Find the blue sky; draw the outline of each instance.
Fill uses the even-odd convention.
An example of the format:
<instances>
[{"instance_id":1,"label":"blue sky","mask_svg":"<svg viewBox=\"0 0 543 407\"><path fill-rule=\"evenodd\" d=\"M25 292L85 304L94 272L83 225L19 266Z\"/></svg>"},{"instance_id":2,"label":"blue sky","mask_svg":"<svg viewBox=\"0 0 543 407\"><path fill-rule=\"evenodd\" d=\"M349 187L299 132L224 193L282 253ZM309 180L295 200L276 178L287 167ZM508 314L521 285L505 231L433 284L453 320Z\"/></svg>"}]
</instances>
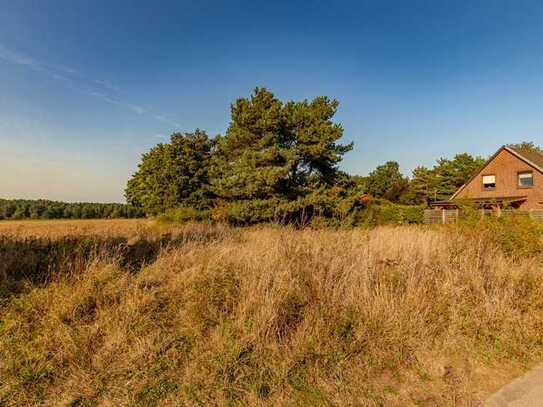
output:
<instances>
[{"instance_id":1,"label":"blue sky","mask_svg":"<svg viewBox=\"0 0 543 407\"><path fill-rule=\"evenodd\" d=\"M416 165L431 165L437 158L463 152L487 156L504 143L530 140L543 145L543 2L519 0L459 1L254 1L89 1L3 0L0 9L0 197L46 198L73 201L122 201L125 182L136 167L141 153L174 131L190 131L199 126L211 135L224 132L229 122L229 104L239 96L247 96L255 86L266 86L282 99L303 99L325 94L341 101L336 120L344 125L344 139L356 145L341 167L354 174L365 174L386 160L397 160L407 176Z\"/></svg>"}]
</instances>

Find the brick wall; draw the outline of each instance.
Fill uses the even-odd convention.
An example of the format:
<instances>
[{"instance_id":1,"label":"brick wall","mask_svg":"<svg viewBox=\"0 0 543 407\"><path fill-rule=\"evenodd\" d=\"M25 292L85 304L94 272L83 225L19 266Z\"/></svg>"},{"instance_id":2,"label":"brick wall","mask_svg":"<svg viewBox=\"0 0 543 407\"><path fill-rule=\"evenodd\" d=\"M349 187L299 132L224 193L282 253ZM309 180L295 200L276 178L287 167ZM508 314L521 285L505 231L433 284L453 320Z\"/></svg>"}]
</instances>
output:
<instances>
[{"instance_id":1,"label":"brick wall","mask_svg":"<svg viewBox=\"0 0 543 407\"><path fill-rule=\"evenodd\" d=\"M479 198L488 198L522 196L527 196L526 201L521 205L520 209L526 210L543 208L543 175L538 171L506 150L502 150L492 161L488 163L480 173L455 197L456 199ZM518 187L518 173L524 171L533 171L533 178L534 186L530 188L522 187ZM494 190L483 190L482 179L482 175L495 175L496 179L496 186Z\"/></svg>"}]
</instances>

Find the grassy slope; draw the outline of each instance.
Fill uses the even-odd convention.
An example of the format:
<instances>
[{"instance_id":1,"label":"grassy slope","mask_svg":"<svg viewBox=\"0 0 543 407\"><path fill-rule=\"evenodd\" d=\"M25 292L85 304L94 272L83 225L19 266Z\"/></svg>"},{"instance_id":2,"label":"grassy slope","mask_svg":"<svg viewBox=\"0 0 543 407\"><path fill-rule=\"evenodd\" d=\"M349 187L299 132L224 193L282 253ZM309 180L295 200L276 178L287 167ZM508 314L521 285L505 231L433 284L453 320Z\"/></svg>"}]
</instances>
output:
<instances>
[{"instance_id":1,"label":"grassy slope","mask_svg":"<svg viewBox=\"0 0 543 407\"><path fill-rule=\"evenodd\" d=\"M515 261L478 236L467 237L453 230L418 227L380 228L370 231L298 231L282 228L212 231L200 226L186 234L183 243L162 251L157 261L137 272L125 270L111 258L92 260L70 278L60 277L12 296L0 311L0 401L8 405L36 404L109 405L197 404L338 405L470 405L543 357L543 274L537 258ZM138 228L139 240L156 234Z\"/></svg>"}]
</instances>

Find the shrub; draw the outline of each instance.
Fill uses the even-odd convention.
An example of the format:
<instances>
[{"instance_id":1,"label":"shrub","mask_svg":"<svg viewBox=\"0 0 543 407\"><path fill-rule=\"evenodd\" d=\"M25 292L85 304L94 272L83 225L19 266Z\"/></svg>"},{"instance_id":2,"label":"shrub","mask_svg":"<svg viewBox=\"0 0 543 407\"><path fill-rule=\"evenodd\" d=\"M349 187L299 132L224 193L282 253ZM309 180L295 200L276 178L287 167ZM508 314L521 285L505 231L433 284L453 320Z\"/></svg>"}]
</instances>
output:
<instances>
[{"instance_id":1,"label":"shrub","mask_svg":"<svg viewBox=\"0 0 543 407\"><path fill-rule=\"evenodd\" d=\"M168 210L158 218L162 221L180 223L195 221L210 221L239 226L244 226L265 223L294 224L300 226L310 225L315 228L328 227L357 226L373 227L378 225L397 224L421 224L423 220L424 205L405 205L395 204L385 200L373 200L365 206L354 197L340 197L323 194L314 194L294 201L284 201L277 199L225 202L219 203L209 211L199 211L195 209L185 207Z\"/></svg>"},{"instance_id":2,"label":"shrub","mask_svg":"<svg viewBox=\"0 0 543 407\"><path fill-rule=\"evenodd\" d=\"M375 199L367 203L365 207L357 210L354 216L353 224L360 226L372 227L377 225L398 224L421 224L423 221L424 205L407 205L395 204L385 200Z\"/></svg>"},{"instance_id":3,"label":"shrub","mask_svg":"<svg viewBox=\"0 0 543 407\"><path fill-rule=\"evenodd\" d=\"M274 220L276 211L279 201L275 199L269 199L267 200L259 200L237 201L233 202L228 205L228 209L226 213L226 218L227 222L233 225L242 225L262 223L270 222Z\"/></svg>"},{"instance_id":4,"label":"shrub","mask_svg":"<svg viewBox=\"0 0 543 407\"><path fill-rule=\"evenodd\" d=\"M199 222L206 221L210 219L210 212L205 210L198 210L194 208L188 207L180 207L176 208L167 210L162 214L158 216L158 220L165 222L176 223Z\"/></svg>"},{"instance_id":5,"label":"shrub","mask_svg":"<svg viewBox=\"0 0 543 407\"><path fill-rule=\"evenodd\" d=\"M211 212L211 218L216 221L223 221L233 225L250 225L274 222L282 224L287 224L306 225L313 222L317 218L322 221L324 218L328 224L334 225L345 218L349 208L346 208L349 204L341 206L342 200L323 194L312 194L310 196L291 201L277 199L238 201L218 204Z\"/></svg>"},{"instance_id":6,"label":"shrub","mask_svg":"<svg viewBox=\"0 0 543 407\"><path fill-rule=\"evenodd\" d=\"M499 217L495 216L485 216L481 217L480 212L468 209L463 209L463 215L460 221L460 225L463 229L465 233L479 236L487 241L499 246L504 252L516 258L536 255L543 252L543 222L533 219L527 213L519 212L514 212Z\"/></svg>"}]
</instances>

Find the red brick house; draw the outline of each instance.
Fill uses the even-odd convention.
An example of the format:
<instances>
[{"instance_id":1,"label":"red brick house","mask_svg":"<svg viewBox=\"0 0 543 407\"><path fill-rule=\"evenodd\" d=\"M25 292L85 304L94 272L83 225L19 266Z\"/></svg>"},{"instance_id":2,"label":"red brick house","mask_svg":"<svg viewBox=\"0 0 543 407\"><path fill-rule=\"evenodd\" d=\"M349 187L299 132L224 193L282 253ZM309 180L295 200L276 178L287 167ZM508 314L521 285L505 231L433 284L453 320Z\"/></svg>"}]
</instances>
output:
<instances>
[{"instance_id":1,"label":"red brick house","mask_svg":"<svg viewBox=\"0 0 543 407\"><path fill-rule=\"evenodd\" d=\"M433 202L432 207L437 208L457 207L459 201L471 201L484 208L500 209L505 206L525 210L543 209L543 154L534 151L520 150L507 146L503 146L483 165L481 169L456 191L449 201Z\"/></svg>"}]
</instances>

